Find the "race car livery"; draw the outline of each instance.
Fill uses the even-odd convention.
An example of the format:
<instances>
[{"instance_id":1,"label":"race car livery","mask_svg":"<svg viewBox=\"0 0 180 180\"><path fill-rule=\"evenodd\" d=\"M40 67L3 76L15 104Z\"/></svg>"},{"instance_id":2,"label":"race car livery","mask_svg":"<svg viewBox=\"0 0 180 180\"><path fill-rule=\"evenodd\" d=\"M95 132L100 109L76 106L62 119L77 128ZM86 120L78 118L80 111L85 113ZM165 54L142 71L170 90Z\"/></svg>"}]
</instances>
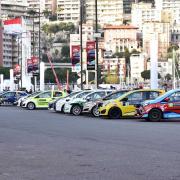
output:
<instances>
[{"instance_id":1,"label":"race car livery","mask_svg":"<svg viewBox=\"0 0 180 180\"><path fill-rule=\"evenodd\" d=\"M139 112L140 112L140 116L145 119L151 121L159 121L163 119L180 118L180 89L175 89L177 90L172 90L168 92L154 100L144 102L142 107L140 107Z\"/></svg>"}]
</instances>

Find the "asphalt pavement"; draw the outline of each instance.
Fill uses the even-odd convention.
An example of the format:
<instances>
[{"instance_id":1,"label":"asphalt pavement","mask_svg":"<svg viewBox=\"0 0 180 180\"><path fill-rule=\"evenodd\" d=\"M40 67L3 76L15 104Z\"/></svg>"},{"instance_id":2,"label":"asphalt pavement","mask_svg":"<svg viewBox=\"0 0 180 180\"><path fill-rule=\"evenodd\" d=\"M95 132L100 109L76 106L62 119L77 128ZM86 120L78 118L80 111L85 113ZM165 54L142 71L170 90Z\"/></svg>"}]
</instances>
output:
<instances>
[{"instance_id":1,"label":"asphalt pavement","mask_svg":"<svg viewBox=\"0 0 180 180\"><path fill-rule=\"evenodd\" d=\"M127 120L112 120L82 116L77 117L50 112L47 110L38 110L30 111L15 107L0 107L0 180L180 180L180 121L176 121L160 122L154 123L131 119Z\"/></svg>"}]
</instances>

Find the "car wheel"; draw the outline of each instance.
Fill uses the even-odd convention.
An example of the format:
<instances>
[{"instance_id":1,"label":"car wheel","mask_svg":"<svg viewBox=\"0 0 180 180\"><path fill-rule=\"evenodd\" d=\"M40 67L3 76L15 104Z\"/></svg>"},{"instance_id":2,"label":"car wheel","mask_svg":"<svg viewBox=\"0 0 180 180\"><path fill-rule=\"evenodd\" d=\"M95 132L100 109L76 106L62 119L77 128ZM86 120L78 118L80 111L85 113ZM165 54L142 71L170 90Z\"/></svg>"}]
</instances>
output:
<instances>
[{"instance_id":1,"label":"car wheel","mask_svg":"<svg viewBox=\"0 0 180 180\"><path fill-rule=\"evenodd\" d=\"M71 110L71 113L76 116L80 115L82 111L81 107L78 105L74 105Z\"/></svg>"},{"instance_id":2,"label":"car wheel","mask_svg":"<svg viewBox=\"0 0 180 180\"><path fill-rule=\"evenodd\" d=\"M158 109L153 109L149 112L148 116L148 120L151 121L160 121L162 118L162 111Z\"/></svg>"},{"instance_id":3,"label":"car wheel","mask_svg":"<svg viewBox=\"0 0 180 180\"><path fill-rule=\"evenodd\" d=\"M35 108L35 104L33 102L29 102L27 105L27 108L30 110L34 110Z\"/></svg>"},{"instance_id":4,"label":"car wheel","mask_svg":"<svg viewBox=\"0 0 180 180\"><path fill-rule=\"evenodd\" d=\"M114 108L110 109L110 110L108 114L109 118L112 119L119 119L122 115L121 110L118 108Z\"/></svg>"},{"instance_id":5,"label":"car wheel","mask_svg":"<svg viewBox=\"0 0 180 180\"><path fill-rule=\"evenodd\" d=\"M91 111L91 114L95 117L99 117L100 113L99 114L98 106L94 106Z\"/></svg>"}]
</instances>

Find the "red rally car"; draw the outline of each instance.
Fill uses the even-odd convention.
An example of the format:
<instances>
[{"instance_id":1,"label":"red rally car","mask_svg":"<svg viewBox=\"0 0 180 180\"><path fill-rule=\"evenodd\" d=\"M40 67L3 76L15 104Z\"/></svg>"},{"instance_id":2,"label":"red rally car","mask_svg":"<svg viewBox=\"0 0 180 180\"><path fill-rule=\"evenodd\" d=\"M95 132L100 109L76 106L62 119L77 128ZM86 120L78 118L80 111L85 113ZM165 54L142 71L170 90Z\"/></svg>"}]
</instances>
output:
<instances>
[{"instance_id":1,"label":"red rally car","mask_svg":"<svg viewBox=\"0 0 180 180\"><path fill-rule=\"evenodd\" d=\"M171 90L164 94L165 95L160 96L154 100L145 101L140 108L139 111L141 118L145 119L149 121L159 121L163 119L170 119L174 118L179 119L180 117L180 89L174 89L176 90Z\"/></svg>"}]
</instances>

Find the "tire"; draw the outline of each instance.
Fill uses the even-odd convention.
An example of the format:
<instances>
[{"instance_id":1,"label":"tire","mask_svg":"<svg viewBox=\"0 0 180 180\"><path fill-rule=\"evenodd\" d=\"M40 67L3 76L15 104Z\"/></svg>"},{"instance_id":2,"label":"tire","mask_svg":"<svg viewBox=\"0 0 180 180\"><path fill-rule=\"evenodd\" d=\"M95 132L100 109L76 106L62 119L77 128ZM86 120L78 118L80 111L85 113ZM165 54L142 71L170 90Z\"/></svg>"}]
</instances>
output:
<instances>
[{"instance_id":1,"label":"tire","mask_svg":"<svg viewBox=\"0 0 180 180\"><path fill-rule=\"evenodd\" d=\"M82 111L82 108L78 105L74 105L73 107L72 105L71 112L72 114L76 116L80 115Z\"/></svg>"},{"instance_id":2,"label":"tire","mask_svg":"<svg viewBox=\"0 0 180 180\"><path fill-rule=\"evenodd\" d=\"M152 121L153 122L157 121L161 121L162 117L162 111L158 109L153 109L149 112L148 117L148 121Z\"/></svg>"},{"instance_id":3,"label":"tire","mask_svg":"<svg viewBox=\"0 0 180 180\"><path fill-rule=\"evenodd\" d=\"M27 105L27 109L32 110L34 110L36 108L34 103L33 102L29 102Z\"/></svg>"},{"instance_id":4,"label":"tire","mask_svg":"<svg viewBox=\"0 0 180 180\"><path fill-rule=\"evenodd\" d=\"M120 119L122 115L122 113L120 109L118 108L112 108L112 110L111 108L108 114L108 115L110 119Z\"/></svg>"},{"instance_id":5,"label":"tire","mask_svg":"<svg viewBox=\"0 0 180 180\"><path fill-rule=\"evenodd\" d=\"M100 114L98 110L98 106L94 106L91 111L91 114L95 117L99 117Z\"/></svg>"}]
</instances>

